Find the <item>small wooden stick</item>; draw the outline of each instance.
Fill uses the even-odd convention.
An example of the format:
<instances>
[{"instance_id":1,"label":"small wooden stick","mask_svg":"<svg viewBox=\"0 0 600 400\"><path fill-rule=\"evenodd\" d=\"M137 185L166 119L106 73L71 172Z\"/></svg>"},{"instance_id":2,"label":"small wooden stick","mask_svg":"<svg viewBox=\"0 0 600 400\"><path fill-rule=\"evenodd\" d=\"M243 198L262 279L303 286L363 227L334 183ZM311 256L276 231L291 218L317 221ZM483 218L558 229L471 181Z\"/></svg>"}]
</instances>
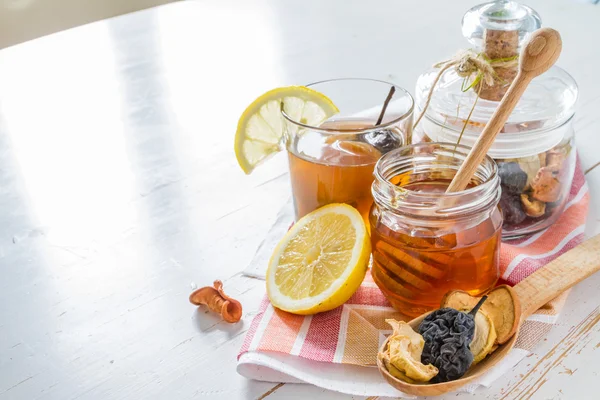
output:
<instances>
[{"instance_id":1,"label":"small wooden stick","mask_svg":"<svg viewBox=\"0 0 600 400\"><path fill-rule=\"evenodd\" d=\"M506 122L531 80L548 70L556 61L560 54L562 47L561 37L557 31L550 28L542 28L533 33L529 41L523 49L520 56L518 75L513 82L461 166L448 188L446 193L461 191L466 188L494 141L496 137Z\"/></svg>"},{"instance_id":2,"label":"small wooden stick","mask_svg":"<svg viewBox=\"0 0 600 400\"><path fill-rule=\"evenodd\" d=\"M392 86L384 102L382 109L378 118L375 125L376 126L380 125L384 117L387 108L389 103L391 100L395 92L395 86Z\"/></svg>"}]
</instances>

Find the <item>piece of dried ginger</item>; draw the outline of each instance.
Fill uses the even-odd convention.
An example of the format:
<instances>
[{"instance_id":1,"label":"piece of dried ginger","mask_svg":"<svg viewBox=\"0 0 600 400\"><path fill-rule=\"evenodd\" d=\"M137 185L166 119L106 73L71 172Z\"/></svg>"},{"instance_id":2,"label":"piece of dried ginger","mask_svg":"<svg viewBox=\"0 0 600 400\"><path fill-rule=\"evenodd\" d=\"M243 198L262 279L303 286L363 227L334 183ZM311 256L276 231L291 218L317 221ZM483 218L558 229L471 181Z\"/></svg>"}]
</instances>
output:
<instances>
[{"instance_id":1,"label":"piece of dried ginger","mask_svg":"<svg viewBox=\"0 0 600 400\"><path fill-rule=\"evenodd\" d=\"M240 302L225 294L223 290L223 285L220 280L216 280L213 285L201 288L194 291L189 298L190 302L195 305L203 305L207 306L209 310L221 314L222 318L227 322L232 323L238 322L241 318L242 314L242 306Z\"/></svg>"}]
</instances>

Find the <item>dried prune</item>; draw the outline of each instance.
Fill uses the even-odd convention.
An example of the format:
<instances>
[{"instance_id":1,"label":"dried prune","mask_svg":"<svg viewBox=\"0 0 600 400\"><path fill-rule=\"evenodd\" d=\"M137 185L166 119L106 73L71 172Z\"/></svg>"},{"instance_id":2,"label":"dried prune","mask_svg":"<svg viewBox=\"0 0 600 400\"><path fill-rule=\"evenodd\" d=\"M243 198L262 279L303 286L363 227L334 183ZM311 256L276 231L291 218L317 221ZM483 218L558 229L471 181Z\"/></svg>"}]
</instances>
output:
<instances>
[{"instance_id":1,"label":"dried prune","mask_svg":"<svg viewBox=\"0 0 600 400\"><path fill-rule=\"evenodd\" d=\"M364 135L364 140L371 145L384 154L402 145L402 140L397 134L390 130L380 130L376 131L370 132Z\"/></svg>"},{"instance_id":2,"label":"dried prune","mask_svg":"<svg viewBox=\"0 0 600 400\"><path fill-rule=\"evenodd\" d=\"M444 382L454 380L463 376L473 362L473 355L468 347L474 338L475 326L474 316L488 296L483 296L477 304L468 314L451 308L442 308L431 313L422 321L419 327L419 333L423 336L425 343L421 357L421 362L425 364L433 364L440 372L432 379L432 383Z\"/></svg>"},{"instance_id":3,"label":"dried prune","mask_svg":"<svg viewBox=\"0 0 600 400\"><path fill-rule=\"evenodd\" d=\"M500 197L499 205L502 211L503 217L505 223L513 225L518 224L524 221L527 216L524 211L522 207L521 201L519 195L514 195L510 194L504 190L502 190L501 199Z\"/></svg>"},{"instance_id":4,"label":"dried prune","mask_svg":"<svg viewBox=\"0 0 600 400\"><path fill-rule=\"evenodd\" d=\"M522 170L517 162L498 162L498 172L503 190L511 194L521 194L525 187L526 186L528 177L526 172Z\"/></svg>"}]
</instances>

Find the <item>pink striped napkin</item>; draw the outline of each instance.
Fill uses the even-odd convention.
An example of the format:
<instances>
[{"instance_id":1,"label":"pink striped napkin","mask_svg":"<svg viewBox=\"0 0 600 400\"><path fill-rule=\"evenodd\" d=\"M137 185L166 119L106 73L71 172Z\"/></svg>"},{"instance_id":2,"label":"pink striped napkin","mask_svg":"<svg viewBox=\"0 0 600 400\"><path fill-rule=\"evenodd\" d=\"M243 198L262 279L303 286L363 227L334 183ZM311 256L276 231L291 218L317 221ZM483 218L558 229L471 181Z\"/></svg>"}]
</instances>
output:
<instances>
[{"instance_id":1,"label":"pink striped napkin","mask_svg":"<svg viewBox=\"0 0 600 400\"><path fill-rule=\"evenodd\" d=\"M353 395L372 396L407 396L385 383L374 366L378 349L385 338L391 332L385 318L407 319L391 307L368 273L360 288L346 304L329 312L304 317L290 314L273 308L266 297L251 325L238 358L238 372L248 378L276 382L302 382ZM557 222L548 229L523 239L501 244L501 279L512 286L550 261L583 241L589 195L582 170L577 161L574 180L564 213ZM525 357L548 332L556 321L567 295L563 294L540 309L525 322L521 329L515 348L507 357L477 383L462 390L473 391L479 386L487 386Z\"/></svg>"}]
</instances>

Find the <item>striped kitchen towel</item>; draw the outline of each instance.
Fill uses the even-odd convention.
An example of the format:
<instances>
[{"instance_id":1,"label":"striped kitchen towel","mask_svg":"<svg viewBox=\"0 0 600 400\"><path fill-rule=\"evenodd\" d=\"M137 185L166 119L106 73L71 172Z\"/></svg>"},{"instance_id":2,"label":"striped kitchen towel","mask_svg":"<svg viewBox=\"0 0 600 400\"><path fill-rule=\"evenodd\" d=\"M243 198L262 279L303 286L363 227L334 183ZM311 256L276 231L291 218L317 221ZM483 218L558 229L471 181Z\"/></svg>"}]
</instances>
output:
<instances>
[{"instance_id":1,"label":"striped kitchen towel","mask_svg":"<svg viewBox=\"0 0 600 400\"><path fill-rule=\"evenodd\" d=\"M273 308L265 297L256 316L251 324L238 358L238 372L247 378L275 382L311 383L320 387L352 395L369 396L407 396L387 384L374 366L378 349L391 330L385 322L386 318L407 319L391 307L368 273L361 287L346 304L331 311L311 316L293 315ZM502 244L500 262L503 283L514 285L561 254L576 246L584 240L584 231L589 199L588 188L578 161L574 180L564 213L557 222L545 230L526 238ZM515 347L507 357L476 383L462 389L471 392L480 386L488 386L530 353L532 349L548 332L556 321L567 296L566 292L530 316L522 327Z\"/></svg>"}]
</instances>

